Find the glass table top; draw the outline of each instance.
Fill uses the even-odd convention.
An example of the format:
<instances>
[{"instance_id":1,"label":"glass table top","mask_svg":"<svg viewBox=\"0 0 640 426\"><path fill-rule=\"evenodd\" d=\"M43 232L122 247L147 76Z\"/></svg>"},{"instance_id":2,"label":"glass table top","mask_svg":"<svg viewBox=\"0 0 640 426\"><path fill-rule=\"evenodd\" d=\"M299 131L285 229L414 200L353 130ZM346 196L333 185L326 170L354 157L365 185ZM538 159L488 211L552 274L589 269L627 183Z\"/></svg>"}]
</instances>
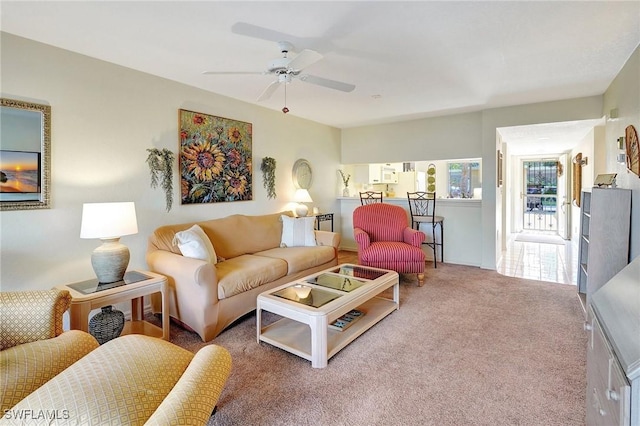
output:
<instances>
[{"instance_id":1,"label":"glass table top","mask_svg":"<svg viewBox=\"0 0 640 426\"><path fill-rule=\"evenodd\" d=\"M343 295L332 291L326 291L315 286L325 287L325 288L348 293L367 284L383 276L389 272L387 271L376 270L356 265L344 264L310 277L304 281L294 284L270 294L285 299L318 308L333 300L337 299Z\"/></svg>"},{"instance_id":2,"label":"glass table top","mask_svg":"<svg viewBox=\"0 0 640 426\"><path fill-rule=\"evenodd\" d=\"M351 291L367 283L364 281L356 279L352 276L340 275L333 273L323 273L319 275L311 278L307 280L308 283L326 287L347 292Z\"/></svg>"},{"instance_id":3,"label":"glass table top","mask_svg":"<svg viewBox=\"0 0 640 426\"><path fill-rule=\"evenodd\" d=\"M153 278L137 271L130 271L125 273L123 280L111 283L99 283L97 279L93 279L67 285L69 287L85 295L107 290L113 288L146 280Z\"/></svg>"},{"instance_id":4,"label":"glass table top","mask_svg":"<svg viewBox=\"0 0 640 426\"><path fill-rule=\"evenodd\" d=\"M300 284L291 286L272 293L276 296L306 305L318 308L335 299L336 299L342 296L340 294L324 291L321 289L314 288Z\"/></svg>"},{"instance_id":5,"label":"glass table top","mask_svg":"<svg viewBox=\"0 0 640 426\"><path fill-rule=\"evenodd\" d=\"M361 266L348 264L346 265L342 265L328 272L330 272L342 275L351 276L357 278L362 278L368 280L374 280L381 277L387 273L387 271L376 270Z\"/></svg>"}]
</instances>

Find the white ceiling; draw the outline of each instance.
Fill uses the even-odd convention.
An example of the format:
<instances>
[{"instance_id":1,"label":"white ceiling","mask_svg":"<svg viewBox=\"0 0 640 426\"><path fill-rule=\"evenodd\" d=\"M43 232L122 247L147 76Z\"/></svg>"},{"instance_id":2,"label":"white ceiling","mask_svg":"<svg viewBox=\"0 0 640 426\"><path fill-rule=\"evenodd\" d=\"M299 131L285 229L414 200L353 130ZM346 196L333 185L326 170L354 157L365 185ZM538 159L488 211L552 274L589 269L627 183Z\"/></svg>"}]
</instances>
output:
<instances>
[{"instance_id":1,"label":"white ceiling","mask_svg":"<svg viewBox=\"0 0 640 426\"><path fill-rule=\"evenodd\" d=\"M269 75L203 75L202 71L263 71L271 60L281 56L275 41L288 40L299 49L314 49L325 57L305 69L305 73L357 85L353 92L346 93L295 80L286 88L289 114L341 128L486 109L497 107L603 94L640 41L640 2L513 1L509 2L476 1L350 2L197 1L147 2L73 1L11 2L2 0L0 8L1 30L275 110L284 107L284 92L281 87L269 100L257 103L256 99L275 78ZM534 130L551 131L543 126L528 130L515 128L508 133L513 140L517 134L541 141L547 135L531 134ZM563 130L579 128L576 133L587 134L583 123L567 123Z\"/></svg>"}]
</instances>

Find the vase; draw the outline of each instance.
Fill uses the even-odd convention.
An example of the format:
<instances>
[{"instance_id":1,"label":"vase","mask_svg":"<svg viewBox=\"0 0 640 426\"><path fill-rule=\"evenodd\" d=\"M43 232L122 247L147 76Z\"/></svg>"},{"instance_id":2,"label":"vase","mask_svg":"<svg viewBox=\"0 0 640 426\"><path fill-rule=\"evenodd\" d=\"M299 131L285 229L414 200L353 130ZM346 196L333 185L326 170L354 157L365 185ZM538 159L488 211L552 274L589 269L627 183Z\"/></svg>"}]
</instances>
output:
<instances>
[{"instance_id":1,"label":"vase","mask_svg":"<svg viewBox=\"0 0 640 426\"><path fill-rule=\"evenodd\" d=\"M123 312L115 309L111 306L106 306L101 308L101 312L93 316L89 322L89 333L95 337L99 344L102 344L119 336L123 330L124 324L124 316Z\"/></svg>"},{"instance_id":2,"label":"vase","mask_svg":"<svg viewBox=\"0 0 640 426\"><path fill-rule=\"evenodd\" d=\"M343 190L343 196L346 197L350 197L350 191L348 187L345 187Z\"/></svg>"}]
</instances>

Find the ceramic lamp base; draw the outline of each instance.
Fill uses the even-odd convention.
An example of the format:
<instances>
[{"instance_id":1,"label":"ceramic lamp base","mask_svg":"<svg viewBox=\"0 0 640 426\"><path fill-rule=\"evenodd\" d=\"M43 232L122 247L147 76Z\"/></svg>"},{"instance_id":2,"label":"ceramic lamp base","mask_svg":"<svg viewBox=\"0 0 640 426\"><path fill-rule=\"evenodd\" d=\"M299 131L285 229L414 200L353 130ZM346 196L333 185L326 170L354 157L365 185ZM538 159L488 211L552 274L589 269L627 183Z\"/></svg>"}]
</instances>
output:
<instances>
[{"instance_id":1,"label":"ceramic lamp base","mask_svg":"<svg viewBox=\"0 0 640 426\"><path fill-rule=\"evenodd\" d=\"M95 273L98 279L99 283L111 283L121 281L124 277L130 258L130 254L129 250L126 246L119 242L119 238L102 239L103 244L94 250L91 257L91 262Z\"/></svg>"},{"instance_id":2,"label":"ceramic lamp base","mask_svg":"<svg viewBox=\"0 0 640 426\"><path fill-rule=\"evenodd\" d=\"M306 217L308 214L308 206L307 206L304 204L300 203L296 206L295 211L297 216L300 217Z\"/></svg>"}]
</instances>

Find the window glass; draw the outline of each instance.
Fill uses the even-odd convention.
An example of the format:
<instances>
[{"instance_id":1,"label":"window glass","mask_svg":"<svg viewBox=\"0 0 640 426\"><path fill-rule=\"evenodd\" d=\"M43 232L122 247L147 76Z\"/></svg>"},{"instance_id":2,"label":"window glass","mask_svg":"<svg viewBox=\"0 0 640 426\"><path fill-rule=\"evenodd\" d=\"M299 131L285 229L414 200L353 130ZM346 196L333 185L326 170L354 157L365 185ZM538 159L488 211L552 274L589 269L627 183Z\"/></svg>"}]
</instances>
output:
<instances>
[{"instance_id":1,"label":"window glass","mask_svg":"<svg viewBox=\"0 0 640 426\"><path fill-rule=\"evenodd\" d=\"M481 164L479 160L468 160L456 162L448 162L448 198L473 198L475 189L479 190L482 186L481 181Z\"/></svg>"}]
</instances>

